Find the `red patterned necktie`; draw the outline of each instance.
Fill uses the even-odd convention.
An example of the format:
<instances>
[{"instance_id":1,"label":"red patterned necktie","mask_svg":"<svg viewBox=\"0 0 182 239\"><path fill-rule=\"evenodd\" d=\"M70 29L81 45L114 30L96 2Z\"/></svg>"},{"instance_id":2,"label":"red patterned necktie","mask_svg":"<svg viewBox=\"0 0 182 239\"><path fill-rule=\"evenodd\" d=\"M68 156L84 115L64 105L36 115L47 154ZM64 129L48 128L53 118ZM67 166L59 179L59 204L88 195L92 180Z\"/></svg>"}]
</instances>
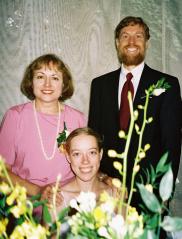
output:
<instances>
[{"instance_id":1,"label":"red patterned necktie","mask_svg":"<svg viewBox=\"0 0 182 239\"><path fill-rule=\"evenodd\" d=\"M126 82L124 83L121 95L120 113L120 128L125 131L127 130L130 117L130 112L128 98L128 91L130 91L132 95L132 99L134 94L134 90L133 83L131 81L132 77L133 77L132 73L129 72L126 76Z\"/></svg>"}]
</instances>

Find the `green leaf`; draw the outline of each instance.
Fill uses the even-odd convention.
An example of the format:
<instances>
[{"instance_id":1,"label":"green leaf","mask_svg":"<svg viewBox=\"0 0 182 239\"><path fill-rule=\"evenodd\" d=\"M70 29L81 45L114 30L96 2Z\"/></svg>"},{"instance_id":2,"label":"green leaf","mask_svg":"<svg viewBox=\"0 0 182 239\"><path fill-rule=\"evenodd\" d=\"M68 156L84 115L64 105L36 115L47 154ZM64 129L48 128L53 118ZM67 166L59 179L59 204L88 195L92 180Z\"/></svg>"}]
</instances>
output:
<instances>
[{"instance_id":1,"label":"green leaf","mask_svg":"<svg viewBox=\"0 0 182 239\"><path fill-rule=\"evenodd\" d=\"M15 219L15 225L21 225L25 220L24 216L20 216L20 217Z\"/></svg>"},{"instance_id":2,"label":"green leaf","mask_svg":"<svg viewBox=\"0 0 182 239\"><path fill-rule=\"evenodd\" d=\"M146 224L147 228L152 229L154 229L158 227L159 217L159 216L155 214L153 217L149 218L148 219L146 222Z\"/></svg>"},{"instance_id":3,"label":"green leaf","mask_svg":"<svg viewBox=\"0 0 182 239\"><path fill-rule=\"evenodd\" d=\"M151 184L153 184L154 183L156 178L156 174L154 169L151 165Z\"/></svg>"},{"instance_id":4,"label":"green leaf","mask_svg":"<svg viewBox=\"0 0 182 239\"><path fill-rule=\"evenodd\" d=\"M150 180L150 173L148 169L146 170L147 180L151 181Z\"/></svg>"},{"instance_id":5,"label":"green leaf","mask_svg":"<svg viewBox=\"0 0 182 239\"><path fill-rule=\"evenodd\" d=\"M149 210L156 213L160 213L161 211L161 206L156 196L152 193L147 190L144 186L144 185L137 183L137 185L139 189L140 194L143 201Z\"/></svg>"},{"instance_id":6,"label":"green leaf","mask_svg":"<svg viewBox=\"0 0 182 239\"><path fill-rule=\"evenodd\" d=\"M6 196L2 196L4 197L0 200L0 207L3 208L5 207L6 203Z\"/></svg>"},{"instance_id":7,"label":"green leaf","mask_svg":"<svg viewBox=\"0 0 182 239\"><path fill-rule=\"evenodd\" d=\"M30 198L31 201L40 200L41 196L40 192L39 194L32 196Z\"/></svg>"},{"instance_id":8,"label":"green leaf","mask_svg":"<svg viewBox=\"0 0 182 239\"><path fill-rule=\"evenodd\" d=\"M33 202L33 208L34 208L45 205L45 201L46 202L48 201L46 200L42 201L37 201Z\"/></svg>"},{"instance_id":9,"label":"green leaf","mask_svg":"<svg viewBox=\"0 0 182 239\"><path fill-rule=\"evenodd\" d=\"M157 165L156 169L156 173L160 172L164 172L164 167L167 161L168 156L168 152L166 152L161 158Z\"/></svg>"},{"instance_id":10,"label":"green leaf","mask_svg":"<svg viewBox=\"0 0 182 239\"><path fill-rule=\"evenodd\" d=\"M158 171L158 176L160 177L162 175L166 172L167 172L170 166L171 166L170 162L169 164L164 165L160 173Z\"/></svg>"},{"instance_id":11,"label":"green leaf","mask_svg":"<svg viewBox=\"0 0 182 239\"><path fill-rule=\"evenodd\" d=\"M43 207L43 221L47 223L51 223L52 221L51 216L49 212L48 208L45 204Z\"/></svg>"},{"instance_id":12,"label":"green leaf","mask_svg":"<svg viewBox=\"0 0 182 239\"><path fill-rule=\"evenodd\" d=\"M64 124L64 130L60 133L59 134L57 139L58 147L64 142L66 141L66 131L67 129L65 121Z\"/></svg>"},{"instance_id":13,"label":"green leaf","mask_svg":"<svg viewBox=\"0 0 182 239\"><path fill-rule=\"evenodd\" d=\"M144 230L144 234L143 232L142 236L140 236L140 239L158 239L157 235L156 235L154 230L149 230L145 228Z\"/></svg>"},{"instance_id":14,"label":"green leaf","mask_svg":"<svg viewBox=\"0 0 182 239\"><path fill-rule=\"evenodd\" d=\"M164 88L162 87L165 80L165 78L161 78L157 83L155 87L158 88Z\"/></svg>"},{"instance_id":15,"label":"green leaf","mask_svg":"<svg viewBox=\"0 0 182 239\"><path fill-rule=\"evenodd\" d=\"M149 169L145 169L147 170L143 170L146 177L148 184L150 181L150 174Z\"/></svg>"},{"instance_id":16,"label":"green leaf","mask_svg":"<svg viewBox=\"0 0 182 239\"><path fill-rule=\"evenodd\" d=\"M70 212L70 207L67 207L63 209L58 213L58 219L61 223L62 221L65 217L67 214L68 216L69 210Z\"/></svg>"},{"instance_id":17,"label":"green leaf","mask_svg":"<svg viewBox=\"0 0 182 239\"><path fill-rule=\"evenodd\" d=\"M172 217L166 216L161 224L161 226L164 230L169 232L178 231L182 230L182 218L176 217Z\"/></svg>"},{"instance_id":18,"label":"green leaf","mask_svg":"<svg viewBox=\"0 0 182 239\"><path fill-rule=\"evenodd\" d=\"M59 135L57 139L57 142L60 144L66 140L66 133L64 130L61 134L60 132Z\"/></svg>"},{"instance_id":19,"label":"green leaf","mask_svg":"<svg viewBox=\"0 0 182 239\"><path fill-rule=\"evenodd\" d=\"M173 173L171 167L170 165L170 167L167 172L166 172L162 178L160 183L159 188L160 197L162 198L163 202L169 199L171 195L173 188Z\"/></svg>"}]
</instances>

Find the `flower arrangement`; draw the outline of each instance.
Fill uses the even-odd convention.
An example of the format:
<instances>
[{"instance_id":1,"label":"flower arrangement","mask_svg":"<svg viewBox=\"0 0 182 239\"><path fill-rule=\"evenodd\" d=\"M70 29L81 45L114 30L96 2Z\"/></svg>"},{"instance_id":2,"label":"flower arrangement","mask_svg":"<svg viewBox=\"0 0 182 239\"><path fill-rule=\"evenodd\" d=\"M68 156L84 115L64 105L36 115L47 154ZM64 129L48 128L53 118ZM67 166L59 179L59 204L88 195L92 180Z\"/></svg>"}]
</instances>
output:
<instances>
[{"instance_id":1,"label":"flower arrangement","mask_svg":"<svg viewBox=\"0 0 182 239\"><path fill-rule=\"evenodd\" d=\"M129 129L127 134L123 131L119 131L119 137L126 139L126 146L124 152L120 154L113 150L109 150L108 156L120 159L114 162L114 166L120 173L122 177L122 183L115 179L113 180L113 184L121 190L121 195L118 200L109 196L105 193L101 194L99 202L97 204L94 197L92 194L81 194L78 198L71 201L69 206L77 211L77 213L68 219L69 230L67 230L67 238L112 238L117 239L121 238L126 239L135 239L159 238L161 228L168 232L182 229L182 218L163 217L163 213L168 210L165 204L172 194L173 184L173 175L171 166L167 161L168 153L164 154L160 161L159 161L155 170L151 165L151 172L148 172L148 183L144 185L138 182L137 186L144 203L143 212L140 216L134 207L130 206L134 190L136 190L134 184L136 175L140 168L140 163L146 156L147 150L151 149L149 144L147 144L142 148L142 139L146 125L152 122L152 117L147 118L147 110L150 98L153 97L157 97L171 87L163 78L154 85L150 86L149 89L145 90L145 105L139 105L137 110L133 110L132 97L130 91L128 95L131 117ZM139 139L138 144L138 148L134 162L130 191L126 202L124 197L127 191L126 185L127 171L127 158L133 130L137 132ZM163 176L159 186L159 194L160 198L159 200L153 191L153 185L155 185L157 178ZM136 122L139 114L139 110L143 112L143 123L141 127L138 126ZM123 218L122 213L124 209L125 215Z\"/></svg>"},{"instance_id":2,"label":"flower arrangement","mask_svg":"<svg viewBox=\"0 0 182 239\"><path fill-rule=\"evenodd\" d=\"M119 171L122 177L122 183L118 180L113 180L113 183L121 193L119 198L113 198L104 191L100 196L99 201L96 201L96 195L91 192L85 193L81 192L79 196L71 201L69 207L64 209L60 212L56 212L55 199L60 178L58 178L54 188L53 209L56 221L52 222L48 209L45 202L38 202L39 196L32 198L27 198L26 189L17 185L13 185L6 170L3 159L0 157L0 175L3 180L0 181L0 239L11 238L9 239L24 238L40 239L49 238L62 238L71 239L75 238L82 239L148 239L159 239L160 230L162 229L169 232L173 231L182 230L182 218L163 217L163 213L167 210L166 206L166 202L171 197L173 185L173 175L171 166L167 161L168 153L164 154L158 163L155 170L152 166L147 174L147 184L137 183L137 188L144 202L143 211L140 215L135 208L130 206L135 186L135 178L137 173L140 169L140 163L146 156L147 151L151 147L147 143L142 149L142 138L146 125L152 123L152 117L147 118L147 110L150 97L154 97L164 93L170 87L165 81L165 79L160 79L157 84L149 87L145 92L145 105L139 105L137 110L133 110L132 100L130 91L128 95L131 117L129 129L127 134L123 131L119 131L119 137L126 139L126 146L124 152L120 154L113 150L108 151L109 156L119 158L114 163L114 167ZM127 171L126 173L127 163L127 156L133 130L137 132L139 139L138 148L134 163L130 190L127 201L125 200ZM47 225L45 228L33 215L33 208L39 205L43 205L43 220ZM64 123L64 129L57 139L58 145L64 145L67 135L66 125ZM160 199L154 194L153 187L157 179L162 176L159 186L159 195ZM139 114L139 110L143 112L143 123L140 128L136 123ZM73 208L75 211L74 215L70 216L69 213Z\"/></svg>"},{"instance_id":3,"label":"flower arrangement","mask_svg":"<svg viewBox=\"0 0 182 239\"><path fill-rule=\"evenodd\" d=\"M100 196L99 202L96 202L96 197L94 193L90 192L82 192L77 198L70 201L70 207L75 209L78 212L67 220L67 229L68 238L87 238L89 239L98 238L115 239L124 238L126 234L131 236L127 238L138 238L143 232L143 221L141 216L139 216L135 208L130 207L129 210L127 222L125 221L124 216L115 212L117 208L118 199L114 198L104 191ZM65 231L61 230L61 234Z\"/></svg>"},{"instance_id":4,"label":"flower arrangement","mask_svg":"<svg viewBox=\"0 0 182 239\"><path fill-rule=\"evenodd\" d=\"M22 187L17 184L13 186L6 169L2 157L0 157L0 175L2 179L5 179L5 181L1 180L0 185L0 238L20 239L21 238L35 238L44 239L49 235L49 231L41 225L36 222L35 218L33 218L33 203L27 198L26 189Z\"/></svg>"}]
</instances>

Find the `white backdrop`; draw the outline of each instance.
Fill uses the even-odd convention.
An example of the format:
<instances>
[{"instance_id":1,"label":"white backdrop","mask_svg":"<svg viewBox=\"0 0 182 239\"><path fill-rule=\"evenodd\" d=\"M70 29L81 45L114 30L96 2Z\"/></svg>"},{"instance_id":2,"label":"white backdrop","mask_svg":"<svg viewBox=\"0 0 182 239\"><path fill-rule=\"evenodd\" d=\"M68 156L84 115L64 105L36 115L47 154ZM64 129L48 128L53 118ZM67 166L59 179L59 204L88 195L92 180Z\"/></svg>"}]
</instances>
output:
<instances>
[{"instance_id":1,"label":"white backdrop","mask_svg":"<svg viewBox=\"0 0 182 239\"><path fill-rule=\"evenodd\" d=\"M75 84L75 94L67 103L82 111L87 115L88 109L90 84L92 79L97 76L117 68L118 64L114 44L114 29L120 19L128 15L134 15L143 17L150 27L151 37L150 47L148 50L146 62L152 67L161 70L178 77L182 87L182 70L181 66L182 58L182 1L172 0L91 0L0 0L0 89L0 120L8 108L13 105L27 101L27 100L20 92L19 87L25 67L35 58L40 55L46 53L55 53L64 60L71 70ZM181 181L177 186L175 196L171 206L175 215L182 215L182 207L181 203L182 197ZM182 179L182 165L179 175L180 182Z\"/></svg>"}]
</instances>

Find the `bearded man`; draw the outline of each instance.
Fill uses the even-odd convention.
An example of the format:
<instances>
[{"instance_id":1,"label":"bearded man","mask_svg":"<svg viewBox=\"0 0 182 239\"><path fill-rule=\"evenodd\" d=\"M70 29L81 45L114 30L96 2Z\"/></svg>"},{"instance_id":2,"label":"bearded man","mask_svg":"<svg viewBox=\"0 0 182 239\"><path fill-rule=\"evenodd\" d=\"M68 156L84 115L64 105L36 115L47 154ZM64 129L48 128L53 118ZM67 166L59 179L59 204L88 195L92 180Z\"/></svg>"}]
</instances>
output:
<instances>
[{"instance_id":1,"label":"bearded man","mask_svg":"<svg viewBox=\"0 0 182 239\"><path fill-rule=\"evenodd\" d=\"M182 108L179 83L177 78L150 68L144 61L146 52L148 45L150 36L149 29L146 23L139 17L128 16L122 20L117 26L115 30L115 43L119 61L121 65L119 69L96 78L92 81L91 88L89 116L88 126L93 129L103 136L104 144L104 155L101 164L101 171L109 176L122 178L118 171L113 166L113 161L118 159L109 158L107 153L109 149L113 149L121 153L124 149L126 141L118 138L118 132L122 129L127 133L129 122L128 108L123 97L123 91L126 91L125 82L128 81L128 88L131 92L133 97L133 106L136 110L138 105L144 105L145 101L145 90L162 78L165 78L165 80L171 87L159 96L153 96L149 101L149 105L147 113L147 118L152 116L153 122L147 125L143 137L143 141L142 145L150 144L150 149L147 151L146 156L140 163L140 169L137 175L136 181L142 176L145 182L145 175L144 170L149 169L151 164L155 168L161 157L165 152L169 151L168 162L171 162L175 182L177 175L179 166L181 149L181 136ZM132 139L130 143L129 151L127 159L127 182L128 188L130 188L132 168L138 145L138 136L136 132L133 132ZM138 208L140 201L139 197L134 192L133 205ZM141 110L136 124L141 128L143 117L143 113ZM129 78L129 80L125 80L128 73L132 73Z\"/></svg>"}]
</instances>

